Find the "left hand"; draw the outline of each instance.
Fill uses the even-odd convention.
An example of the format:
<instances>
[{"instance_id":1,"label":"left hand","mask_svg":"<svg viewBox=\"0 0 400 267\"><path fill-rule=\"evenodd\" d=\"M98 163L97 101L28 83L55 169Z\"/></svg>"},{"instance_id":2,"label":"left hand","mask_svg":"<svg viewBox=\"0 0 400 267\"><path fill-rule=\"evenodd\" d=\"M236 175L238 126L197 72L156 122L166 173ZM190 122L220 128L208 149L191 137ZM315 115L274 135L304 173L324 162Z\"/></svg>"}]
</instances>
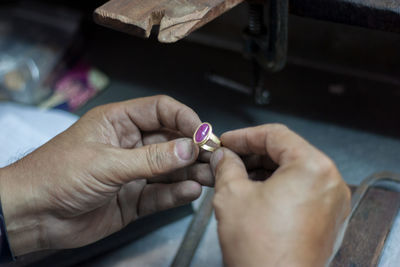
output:
<instances>
[{"instance_id":1,"label":"left hand","mask_svg":"<svg viewBox=\"0 0 400 267\"><path fill-rule=\"evenodd\" d=\"M158 211L178 206L195 200L201 193L201 185L211 185L213 177L208 164L196 162L199 150L190 138L201 121L193 110L169 97L163 96L156 96L101 106L90 111L71 127L26 157L0 171L0 192L9 238L15 256L43 249L73 248L88 244L114 233L139 217Z\"/></svg>"}]
</instances>

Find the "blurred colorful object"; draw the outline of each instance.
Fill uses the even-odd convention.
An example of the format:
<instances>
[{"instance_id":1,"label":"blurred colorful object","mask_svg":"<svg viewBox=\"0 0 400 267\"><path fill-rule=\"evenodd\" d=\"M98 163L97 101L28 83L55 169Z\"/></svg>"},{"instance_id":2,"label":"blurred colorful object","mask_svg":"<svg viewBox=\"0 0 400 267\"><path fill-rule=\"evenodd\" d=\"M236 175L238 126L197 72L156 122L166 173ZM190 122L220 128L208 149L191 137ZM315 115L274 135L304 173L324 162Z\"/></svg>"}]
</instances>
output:
<instances>
[{"instance_id":1,"label":"blurred colorful object","mask_svg":"<svg viewBox=\"0 0 400 267\"><path fill-rule=\"evenodd\" d=\"M54 93L51 97L38 106L46 109L53 108L57 108L70 111L75 111L98 93L106 88L109 83L109 79L105 74L98 70L89 66L89 64L81 63L69 71L56 82Z\"/></svg>"},{"instance_id":2,"label":"blurred colorful object","mask_svg":"<svg viewBox=\"0 0 400 267\"><path fill-rule=\"evenodd\" d=\"M25 3L16 4L0 9L0 94L7 99L26 104L37 104L50 95L53 84L64 64L64 57L76 38L80 24L81 16L77 11L61 8L40 5L36 3L23 2Z\"/></svg>"}]
</instances>

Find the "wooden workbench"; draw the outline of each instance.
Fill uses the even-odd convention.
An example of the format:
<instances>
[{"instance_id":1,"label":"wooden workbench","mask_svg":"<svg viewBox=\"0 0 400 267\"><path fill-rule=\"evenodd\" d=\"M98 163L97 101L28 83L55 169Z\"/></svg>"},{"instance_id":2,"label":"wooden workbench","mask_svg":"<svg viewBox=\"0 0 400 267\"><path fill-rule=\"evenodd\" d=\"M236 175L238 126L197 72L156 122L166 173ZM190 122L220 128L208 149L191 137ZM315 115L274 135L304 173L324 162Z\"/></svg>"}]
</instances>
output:
<instances>
[{"instance_id":1,"label":"wooden workbench","mask_svg":"<svg viewBox=\"0 0 400 267\"><path fill-rule=\"evenodd\" d=\"M142 37L149 37L152 29L154 25L159 25L158 41L166 43L175 42L183 38L193 31L199 28L245 0L112 0L95 10L94 17L96 22L107 27Z\"/></svg>"}]
</instances>

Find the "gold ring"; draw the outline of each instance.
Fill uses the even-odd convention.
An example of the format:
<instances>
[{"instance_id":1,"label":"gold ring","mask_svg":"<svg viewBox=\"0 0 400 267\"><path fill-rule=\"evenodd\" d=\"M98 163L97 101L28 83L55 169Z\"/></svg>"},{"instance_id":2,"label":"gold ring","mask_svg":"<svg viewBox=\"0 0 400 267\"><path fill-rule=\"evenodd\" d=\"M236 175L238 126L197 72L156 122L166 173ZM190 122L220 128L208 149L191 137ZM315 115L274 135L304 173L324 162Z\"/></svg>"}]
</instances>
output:
<instances>
[{"instance_id":1,"label":"gold ring","mask_svg":"<svg viewBox=\"0 0 400 267\"><path fill-rule=\"evenodd\" d=\"M212 131L212 127L210 123L204 122L197 128L193 136L193 139L195 143L205 150L212 152L216 150L217 148L221 146L221 142L218 137L214 135ZM214 146L212 146L212 141L214 144Z\"/></svg>"}]
</instances>

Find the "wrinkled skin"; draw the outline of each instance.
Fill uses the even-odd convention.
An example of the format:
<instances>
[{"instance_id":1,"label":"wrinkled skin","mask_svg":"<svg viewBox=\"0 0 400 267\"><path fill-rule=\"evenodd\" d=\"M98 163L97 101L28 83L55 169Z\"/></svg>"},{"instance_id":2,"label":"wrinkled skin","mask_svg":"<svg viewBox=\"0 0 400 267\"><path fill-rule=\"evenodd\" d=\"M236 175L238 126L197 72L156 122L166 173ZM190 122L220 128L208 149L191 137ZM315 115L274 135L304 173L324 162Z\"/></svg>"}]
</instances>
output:
<instances>
[{"instance_id":1,"label":"wrinkled skin","mask_svg":"<svg viewBox=\"0 0 400 267\"><path fill-rule=\"evenodd\" d=\"M67 248L78 247L91 243L119 230L129 223L142 216L191 202L201 194L201 185L212 185L214 180L208 163L197 162L199 150L190 139L200 122L196 113L186 106L167 96L155 96L102 106L90 111L71 127L29 155L12 165L0 170L0 191L10 242L16 256L43 249Z\"/></svg>"},{"instance_id":2,"label":"wrinkled skin","mask_svg":"<svg viewBox=\"0 0 400 267\"><path fill-rule=\"evenodd\" d=\"M283 125L271 124L226 133L220 138L225 147L212 154L211 164L216 175L214 204L218 227L218 232L226 266L325 266L334 251L338 236L345 225L346 218L350 210L350 192L333 162L325 155Z\"/></svg>"},{"instance_id":3,"label":"wrinkled skin","mask_svg":"<svg viewBox=\"0 0 400 267\"><path fill-rule=\"evenodd\" d=\"M139 217L187 203L199 197L202 185L213 186L215 177L215 191L214 204L218 227L218 232L225 263L229 266L324 266L334 251L334 247L350 209L350 193L333 162L321 152L284 126L272 124L225 133L220 137L224 147L213 153L199 153L199 148L193 144L191 138L196 128L201 123L196 113L186 106L167 96L155 96L106 105L93 109L67 130L19 161L0 170L0 194L11 247L16 256L44 249L73 248L91 243L119 230Z\"/></svg>"}]
</instances>

